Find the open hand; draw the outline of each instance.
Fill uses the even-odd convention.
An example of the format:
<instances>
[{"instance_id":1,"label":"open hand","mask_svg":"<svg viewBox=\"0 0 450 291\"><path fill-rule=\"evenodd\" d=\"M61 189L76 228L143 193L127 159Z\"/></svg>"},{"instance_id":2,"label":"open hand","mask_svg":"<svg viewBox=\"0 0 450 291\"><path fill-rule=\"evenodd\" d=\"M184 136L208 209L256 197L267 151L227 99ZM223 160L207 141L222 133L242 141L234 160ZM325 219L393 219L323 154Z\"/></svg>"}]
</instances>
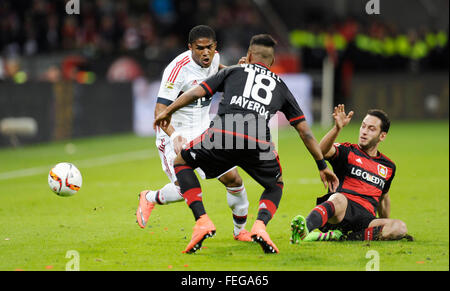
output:
<instances>
[{"instance_id":1,"label":"open hand","mask_svg":"<svg viewBox=\"0 0 450 291\"><path fill-rule=\"evenodd\" d=\"M341 129L347 125L350 121L354 113L355 112L351 111L347 114L345 112L345 105L341 104L337 105L339 106L334 107L333 117L335 121L335 124L338 129Z\"/></svg>"}]
</instances>

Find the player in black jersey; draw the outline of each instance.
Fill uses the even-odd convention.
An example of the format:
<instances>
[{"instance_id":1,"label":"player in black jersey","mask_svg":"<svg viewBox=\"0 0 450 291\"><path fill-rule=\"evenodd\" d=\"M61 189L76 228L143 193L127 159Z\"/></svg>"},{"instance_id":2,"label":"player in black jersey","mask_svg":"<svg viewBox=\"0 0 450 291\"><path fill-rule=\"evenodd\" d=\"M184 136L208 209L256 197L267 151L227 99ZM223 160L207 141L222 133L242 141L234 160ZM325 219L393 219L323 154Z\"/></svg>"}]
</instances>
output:
<instances>
[{"instance_id":1,"label":"player in black jersey","mask_svg":"<svg viewBox=\"0 0 450 291\"><path fill-rule=\"evenodd\" d=\"M283 186L282 171L278 155L271 140L268 124L270 117L281 110L299 134L305 145L317 163L321 179L326 187L336 189L339 182L336 176L327 166L319 146L311 131L299 106L291 93L284 83L277 75L269 70L274 61L274 50L275 42L270 35L257 35L252 38L247 55L247 64L232 66L224 69L182 95L155 119L154 126L165 128L170 124L171 114L180 108L189 104L201 97L209 97L218 91L224 92L219 107L217 117L211 122L211 126L199 137L188 144L175 159L174 166L183 196L193 213L196 221L191 241L183 252L190 253L199 249L204 239L215 234L216 228L207 215L202 202L202 190L193 169L199 167L205 172L207 178L217 177L231 168L239 166L264 187L259 204L258 216L251 230L252 238L260 244L266 253L279 253L266 231L266 225L276 212L281 199Z\"/></svg>"},{"instance_id":2,"label":"player in black jersey","mask_svg":"<svg viewBox=\"0 0 450 291\"><path fill-rule=\"evenodd\" d=\"M297 243L303 240L327 240L334 239L361 240L398 240L404 237L411 239L407 232L406 224L402 220L390 219L390 200L388 192L392 181L395 175L396 167L392 161L378 151L378 145L385 139L390 127L390 122L386 114L380 110L369 110L363 121L360 128L358 144L344 143L335 143L336 138L344 126L350 122L354 111L346 115L344 105L338 105L334 110L333 116L336 124L319 143L325 158L329 161L338 177L340 182L336 191L319 198L316 206L310 213L306 219L300 215L296 216L291 222L292 230L291 243ZM317 228L325 233L310 232ZM339 231L328 231L331 229ZM344 236L340 237L343 232Z\"/></svg>"}]
</instances>

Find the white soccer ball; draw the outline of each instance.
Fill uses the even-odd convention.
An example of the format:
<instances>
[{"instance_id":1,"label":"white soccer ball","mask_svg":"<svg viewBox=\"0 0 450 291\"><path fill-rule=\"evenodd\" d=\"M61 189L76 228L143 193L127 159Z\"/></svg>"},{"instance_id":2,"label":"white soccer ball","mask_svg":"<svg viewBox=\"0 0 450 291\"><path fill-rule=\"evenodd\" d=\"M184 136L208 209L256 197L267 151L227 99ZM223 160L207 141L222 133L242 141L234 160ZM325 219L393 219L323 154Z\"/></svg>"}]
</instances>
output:
<instances>
[{"instance_id":1,"label":"white soccer ball","mask_svg":"<svg viewBox=\"0 0 450 291\"><path fill-rule=\"evenodd\" d=\"M60 196L71 196L77 193L80 189L82 185L82 177L80 172L75 165L66 162L62 162L54 166L50 171L48 177L48 184L51 190L55 193Z\"/></svg>"}]
</instances>

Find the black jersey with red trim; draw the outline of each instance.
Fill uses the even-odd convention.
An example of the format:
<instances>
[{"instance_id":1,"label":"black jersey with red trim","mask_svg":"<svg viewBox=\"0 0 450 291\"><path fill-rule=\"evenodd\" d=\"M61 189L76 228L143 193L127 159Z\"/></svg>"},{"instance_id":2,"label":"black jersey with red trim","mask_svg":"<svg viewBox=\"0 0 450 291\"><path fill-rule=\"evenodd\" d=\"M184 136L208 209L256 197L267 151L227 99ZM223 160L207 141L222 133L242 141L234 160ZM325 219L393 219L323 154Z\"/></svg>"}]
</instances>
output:
<instances>
[{"instance_id":1,"label":"black jersey with red trim","mask_svg":"<svg viewBox=\"0 0 450 291\"><path fill-rule=\"evenodd\" d=\"M334 156L329 159L335 173L339 179L340 183L336 192L343 193L349 199L361 205L375 216L381 196L389 191L390 186L395 175L396 167L392 161L384 155L379 152L376 157L371 157L364 152L357 144L345 143L335 143L334 145L336 152Z\"/></svg>"},{"instance_id":2,"label":"black jersey with red trim","mask_svg":"<svg viewBox=\"0 0 450 291\"><path fill-rule=\"evenodd\" d=\"M259 62L255 64L246 64L231 66L223 69L200 84L207 93L207 97L211 97L216 92L223 92L216 118L211 122L211 127L224 132L231 132L240 135L249 136L258 140L270 141L270 133L268 123L271 117L278 111L283 112L291 125L295 125L300 122L304 121L305 117L296 100L286 85L280 78L268 68Z\"/></svg>"}]
</instances>

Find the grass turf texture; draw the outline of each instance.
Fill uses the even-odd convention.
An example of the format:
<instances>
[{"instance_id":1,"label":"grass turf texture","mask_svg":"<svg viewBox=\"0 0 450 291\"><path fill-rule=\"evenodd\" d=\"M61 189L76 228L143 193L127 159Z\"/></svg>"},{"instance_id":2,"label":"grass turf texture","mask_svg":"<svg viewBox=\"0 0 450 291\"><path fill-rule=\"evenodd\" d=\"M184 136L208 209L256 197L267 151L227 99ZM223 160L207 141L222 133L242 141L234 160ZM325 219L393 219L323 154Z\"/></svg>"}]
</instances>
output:
<instances>
[{"instance_id":1,"label":"grass turf texture","mask_svg":"<svg viewBox=\"0 0 450 291\"><path fill-rule=\"evenodd\" d=\"M268 227L269 234L280 250L278 255L266 255L256 243L233 241L231 213L227 205L224 187L216 180L201 180L205 207L217 230L216 237L204 241L202 250L192 255L180 253L189 242L194 221L190 209L182 202L154 208L148 228L142 230L136 225L134 214L138 200L137 194L143 189L162 187L169 181L161 169L153 138L140 138L130 134L71 140L72 146L67 147L67 142L50 143L13 149L0 149L0 270L64 270L71 259L65 256L70 249L80 254L80 270L343 270L364 270L370 259L365 257L369 250L378 251L380 260L380 270L449 270L449 163L448 122L394 122L388 137L379 148L397 164L398 171L391 189L391 217L404 220L416 241L374 242L321 242L289 245L290 219L297 214L307 215L314 206L315 198L324 192L316 166L293 129L279 131L279 149L285 185L280 207ZM62 161L74 162L83 174L83 185L77 196L65 198L56 196L47 186L47 175L51 166ZM250 203L247 229L250 229L256 217L258 201L263 189L241 170ZM338 141L357 142L358 125L356 121L342 132ZM326 132L314 126L315 137L319 140ZM21 170L31 168L30 173Z\"/></svg>"}]
</instances>

